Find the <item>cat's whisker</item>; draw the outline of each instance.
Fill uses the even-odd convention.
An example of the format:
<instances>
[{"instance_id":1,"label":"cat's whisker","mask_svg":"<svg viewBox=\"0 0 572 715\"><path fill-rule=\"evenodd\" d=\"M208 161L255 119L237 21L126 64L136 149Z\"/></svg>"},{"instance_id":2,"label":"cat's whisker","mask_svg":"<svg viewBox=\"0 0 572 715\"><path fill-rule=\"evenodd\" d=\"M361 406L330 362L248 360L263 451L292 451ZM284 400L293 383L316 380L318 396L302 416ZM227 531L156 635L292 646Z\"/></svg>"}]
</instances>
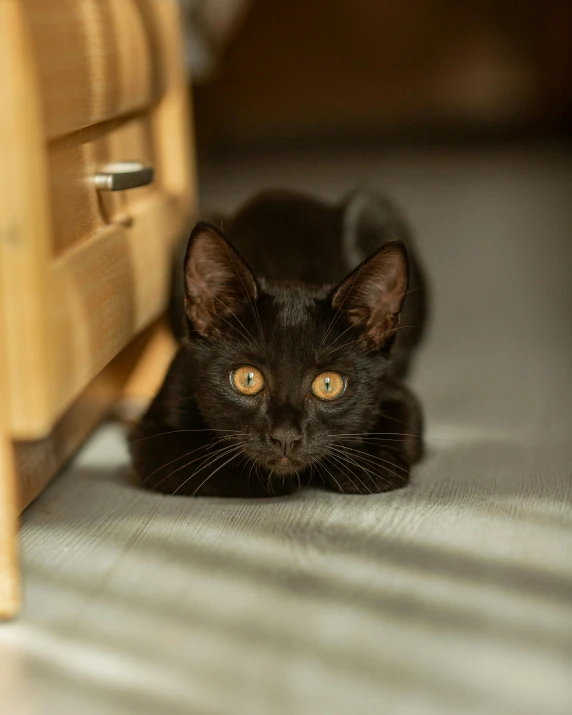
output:
<instances>
[{"instance_id":1,"label":"cat's whisker","mask_svg":"<svg viewBox=\"0 0 572 715\"><path fill-rule=\"evenodd\" d=\"M320 468L323 466L321 462L321 460L319 460L315 462L316 469L322 481L323 486L325 487L326 483L325 477L323 473Z\"/></svg>"},{"instance_id":2,"label":"cat's whisker","mask_svg":"<svg viewBox=\"0 0 572 715\"><path fill-rule=\"evenodd\" d=\"M371 438L366 440L362 438L344 438L343 442L337 444L344 445L348 442L353 445L371 446L378 447L395 452L398 454L402 454L404 448L396 445L408 444L408 439ZM389 444L389 442L395 443L397 444Z\"/></svg>"},{"instance_id":3,"label":"cat's whisker","mask_svg":"<svg viewBox=\"0 0 572 715\"><path fill-rule=\"evenodd\" d=\"M366 492L371 493L371 491L363 481L350 467L348 462L340 458L342 456L334 455L331 450L328 453L330 459L334 459L338 464L342 464L342 467L345 467L354 476L355 476L366 491ZM355 483L350 477L350 479L355 487ZM362 467L356 464L360 468Z\"/></svg>"},{"instance_id":4,"label":"cat's whisker","mask_svg":"<svg viewBox=\"0 0 572 715\"><path fill-rule=\"evenodd\" d=\"M409 422L399 419L392 415L382 412L379 413L380 417L381 417L405 426L408 426Z\"/></svg>"},{"instance_id":5,"label":"cat's whisker","mask_svg":"<svg viewBox=\"0 0 572 715\"><path fill-rule=\"evenodd\" d=\"M344 442L364 443L368 441L384 443L389 442L400 443L406 443L410 441L410 438L401 438L379 437L357 436L347 436L342 438ZM333 437L339 437L342 435L330 435ZM413 437L413 441L419 441L414 438Z\"/></svg>"},{"instance_id":6,"label":"cat's whisker","mask_svg":"<svg viewBox=\"0 0 572 715\"><path fill-rule=\"evenodd\" d=\"M340 493L343 493L343 490L340 484L332 472L330 472L328 468L325 466L324 462L319 463L321 466L334 481L337 485Z\"/></svg>"},{"instance_id":7,"label":"cat's whisker","mask_svg":"<svg viewBox=\"0 0 572 715\"><path fill-rule=\"evenodd\" d=\"M230 442L237 439L241 437L244 438L249 436L246 432L239 433L231 435L224 435L213 442L206 448L209 449L224 441Z\"/></svg>"},{"instance_id":8,"label":"cat's whisker","mask_svg":"<svg viewBox=\"0 0 572 715\"><path fill-rule=\"evenodd\" d=\"M345 446L339 446L336 448L340 448L346 451L346 450L352 453L356 453L365 456L360 456L361 459L372 464L376 464L376 461L386 464L388 464L396 469L403 471L405 474L409 475L409 470L403 467L383 458L378 455L373 455L367 452L348 447L344 445Z\"/></svg>"},{"instance_id":9,"label":"cat's whisker","mask_svg":"<svg viewBox=\"0 0 572 715\"><path fill-rule=\"evenodd\" d=\"M197 488L193 493L192 496L195 496L197 493L204 485L208 481L221 469L236 458L236 457L240 455L235 453L227 460L213 471L208 476ZM187 480L174 491L173 494L176 494L177 492L188 480ZM191 475L190 479L194 475Z\"/></svg>"},{"instance_id":10,"label":"cat's whisker","mask_svg":"<svg viewBox=\"0 0 572 715\"><path fill-rule=\"evenodd\" d=\"M182 465L158 481L154 488L160 487L159 486L177 472L188 467L196 462L202 461L195 469L195 471L200 471L211 463L210 460L215 461L220 457L224 457L226 453L232 451L226 446L220 449L215 452L208 455L202 455Z\"/></svg>"},{"instance_id":11,"label":"cat's whisker","mask_svg":"<svg viewBox=\"0 0 572 715\"><path fill-rule=\"evenodd\" d=\"M248 472L247 479L247 487L250 492L250 486L249 488L252 472L253 470L256 465L256 459L253 457L249 457L247 460L245 467L246 465L247 467L250 462L250 468Z\"/></svg>"},{"instance_id":12,"label":"cat's whisker","mask_svg":"<svg viewBox=\"0 0 572 715\"><path fill-rule=\"evenodd\" d=\"M262 480L262 476L260 468L260 464L257 462L256 464L255 471L258 481L260 485L263 489L265 488L264 484Z\"/></svg>"},{"instance_id":13,"label":"cat's whisker","mask_svg":"<svg viewBox=\"0 0 572 715\"><path fill-rule=\"evenodd\" d=\"M389 436L412 437L422 439L422 435L415 434L411 433L391 432L364 432L360 433L345 433L329 434L328 437L354 437L365 438L371 436L384 436L388 435Z\"/></svg>"},{"instance_id":14,"label":"cat's whisker","mask_svg":"<svg viewBox=\"0 0 572 715\"><path fill-rule=\"evenodd\" d=\"M414 438L420 440L429 440L455 444L457 443L453 440L410 433L392 432L364 432L362 433L347 433L329 434L328 437L338 438L345 437L358 437L361 439L366 439L370 437L381 436L391 436L407 438ZM388 439L388 441L401 441L399 440L392 440Z\"/></svg>"},{"instance_id":15,"label":"cat's whisker","mask_svg":"<svg viewBox=\"0 0 572 715\"><path fill-rule=\"evenodd\" d=\"M179 490L194 476L223 458L232 453L238 453L242 448L244 444L238 444L231 447L226 447L208 455L178 487L173 493ZM183 466L189 466L190 463Z\"/></svg>"},{"instance_id":16,"label":"cat's whisker","mask_svg":"<svg viewBox=\"0 0 572 715\"><path fill-rule=\"evenodd\" d=\"M210 428L203 428L199 429L185 429L171 430L137 439L138 440L132 440L132 443L137 443L154 438L167 435L181 433L211 432L223 432L230 433L239 434L239 430L212 429Z\"/></svg>"},{"instance_id":17,"label":"cat's whisker","mask_svg":"<svg viewBox=\"0 0 572 715\"><path fill-rule=\"evenodd\" d=\"M202 459L203 461L188 479L190 479L194 474L199 472L203 469L232 451L243 448L242 447L246 443L239 443L238 445L226 446L206 456L202 455L182 465L160 480L155 487L157 487L172 476L179 471L188 467L192 464ZM181 485L176 489L180 489L182 485ZM189 480L187 479L183 484Z\"/></svg>"},{"instance_id":18,"label":"cat's whisker","mask_svg":"<svg viewBox=\"0 0 572 715\"><path fill-rule=\"evenodd\" d=\"M272 469L268 475L267 478L267 483L266 488L268 492L272 491L273 496L275 496L275 493L274 488L271 482L271 478L274 471L274 469Z\"/></svg>"},{"instance_id":19,"label":"cat's whisker","mask_svg":"<svg viewBox=\"0 0 572 715\"><path fill-rule=\"evenodd\" d=\"M380 479L390 486L393 486L391 481L379 474L374 472L363 465L356 461L353 456L340 452L338 455L342 461L346 461L354 465L365 472L372 476L374 480ZM385 468L386 470L401 480L403 478L394 473L386 467Z\"/></svg>"},{"instance_id":20,"label":"cat's whisker","mask_svg":"<svg viewBox=\"0 0 572 715\"><path fill-rule=\"evenodd\" d=\"M218 438L215 442L200 446L188 452L181 455L157 468L152 472L146 476L144 480L142 480L141 485L145 484L154 474L168 466L196 452L201 449L207 450L211 449L219 444L224 440L228 438L226 436L224 437ZM197 459L200 459L206 455L203 455Z\"/></svg>"},{"instance_id":21,"label":"cat's whisker","mask_svg":"<svg viewBox=\"0 0 572 715\"><path fill-rule=\"evenodd\" d=\"M352 453L353 454L344 453L340 452L339 455L352 460L361 460L367 464L372 468L371 470L359 461L355 464L359 464L360 468L383 480L385 482L390 485L391 481L376 472L372 472L373 468L380 468L384 469L398 480L403 480L405 479L404 475L395 472L386 465L389 464L394 467L401 468L387 460L383 460L379 464L369 460L364 456ZM409 472L404 470L406 475L409 476Z\"/></svg>"}]
</instances>

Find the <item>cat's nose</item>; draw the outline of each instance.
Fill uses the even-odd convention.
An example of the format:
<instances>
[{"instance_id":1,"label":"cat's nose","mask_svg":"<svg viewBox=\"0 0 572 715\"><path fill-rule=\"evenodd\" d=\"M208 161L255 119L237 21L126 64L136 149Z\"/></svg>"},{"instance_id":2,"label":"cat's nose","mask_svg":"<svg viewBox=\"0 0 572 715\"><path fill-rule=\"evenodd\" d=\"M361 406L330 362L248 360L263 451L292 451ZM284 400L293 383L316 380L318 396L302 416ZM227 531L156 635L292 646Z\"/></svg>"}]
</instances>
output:
<instances>
[{"instance_id":1,"label":"cat's nose","mask_svg":"<svg viewBox=\"0 0 572 715\"><path fill-rule=\"evenodd\" d=\"M297 445L301 440L302 436L300 432L295 427L289 426L281 426L273 429L269 434L270 441L278 448L284 456L289 456L294 450Z\"/></svg>"}]
</instances>

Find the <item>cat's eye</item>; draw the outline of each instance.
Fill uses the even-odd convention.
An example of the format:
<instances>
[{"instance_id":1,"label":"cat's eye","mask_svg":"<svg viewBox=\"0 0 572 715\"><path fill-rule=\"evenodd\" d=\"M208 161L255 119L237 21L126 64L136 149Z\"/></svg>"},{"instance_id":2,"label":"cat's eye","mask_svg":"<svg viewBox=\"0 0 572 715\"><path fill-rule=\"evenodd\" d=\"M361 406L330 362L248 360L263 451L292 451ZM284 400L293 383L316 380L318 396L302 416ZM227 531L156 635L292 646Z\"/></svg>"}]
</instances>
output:
<instances>
[{"instance_id":1,"label":"cat's eye","mask_svg":"<svg viewBox=\"0 0 572 715\"><path fill-rule=\"evenodd\" d=\"M233 370L231 374L231 383L237 391L245 395L254 395L260 392L264 386L264 379L262 373L255 367L246 365Z\"/></svg>"},{"instance_id":2,"label":"cat's eye","mask_svg":"<svg viewBox=\"0 0 572 715\"><path fill-rule=\"evenodd\" d=\"M313 380L311 389L313 394L320 399L325 400L332 400L338 397L344 392L346 385L346 381L344 377L336 372L328 371L320 374Z\"/></svg>"}]
</instances>

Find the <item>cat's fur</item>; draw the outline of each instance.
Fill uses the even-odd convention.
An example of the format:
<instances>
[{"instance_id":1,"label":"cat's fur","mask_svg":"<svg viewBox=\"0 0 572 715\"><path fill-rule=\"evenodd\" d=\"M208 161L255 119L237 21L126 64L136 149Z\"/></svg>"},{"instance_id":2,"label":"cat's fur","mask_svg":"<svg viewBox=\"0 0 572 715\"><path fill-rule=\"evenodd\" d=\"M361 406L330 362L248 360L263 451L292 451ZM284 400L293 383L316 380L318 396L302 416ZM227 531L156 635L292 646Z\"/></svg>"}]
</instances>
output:
<instances>
[{"instance_id":1,"label":"cat's fur","mask_svg":"<svg viewBox=\"0 0 572 715\"><path fill-rule=\"evenodd\" d=\"M403 382L426 321L427 300L425 282L406 225L391 203L372 194L357 192L335 206L289 192L267 192L253 199L224 226L226 238L213 224L200 223L194 228L177 275L171 308L174 328L182 343L159 392L131 438L132 460L143 485L167 493L222 496L266 496L285 493L311 483L346 493L376 493L406 485L411 467L422 455L422 413L417 399ZM309 391L313 378L325 370L336 370L348 380L346 390L339 398L325 403ZM266 385L261 393L252 397L238 393L230 381L231 371L242 365L253 365L263 373Z\"/></svg>"}]
</instances>

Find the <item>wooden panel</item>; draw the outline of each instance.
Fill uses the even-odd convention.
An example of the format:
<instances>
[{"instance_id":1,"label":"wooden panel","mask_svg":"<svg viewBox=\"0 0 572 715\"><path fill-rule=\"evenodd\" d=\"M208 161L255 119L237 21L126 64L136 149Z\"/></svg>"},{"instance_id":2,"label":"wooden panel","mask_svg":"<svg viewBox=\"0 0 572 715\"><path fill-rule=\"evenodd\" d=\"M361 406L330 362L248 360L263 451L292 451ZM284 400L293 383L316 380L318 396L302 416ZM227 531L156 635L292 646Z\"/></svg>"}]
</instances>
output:
<instances>
[{"instance_id":1,"label":"wooden panel","mask_svg":"<svg viewBox=\"0 0 572 715\"><path fill-rule=\"evenodd\" d=\"M175 198L167 201L157 199L144 204L141 211L133 211L133 227L114 226L103 230L90 240L67 252L53 263L50 270L49 318L53 343L57 346L57 358L52 376L52 406L47 418L61 412L83 388L127 343L140 330L160 315L164 308L171 268L169 245L181 235L183 208Z\"/></svg>"},{"instance_id":2,"label":"wooden panel","mask_svg":"<svg viewBox=\"0 0 572 715\"><path fill-rule=\"evenodd\" d=\"M123 114L148 107L161 96L164 84L161 59L157 52L157 17L161 3L149 0L22 0L26 21L30 32L40 83L45 136L50 139Z\"/></svg>"},{"instance_id":3,"label":"wooden panel","mask_svg":"<svg viewBox=\"0 0 572 715\"><path fill-rule=\"evenodd\" d=\"M48 436L40 440L15 442L13 446L14 457L17 468L19 488L19 511L25 509L75 452L97 424L109 411L111 407L121 395L134 367L140 362L146 362L145 356L155 341L155 337L160 330L156 324L145 331L123 351L95 378L55 425Z\"/></svg>"},{"instance_id":4,"label":"wooden panel","mask_svg":"<svg viewBox=\"0 0 572 715\"><path fill-rule=\"evenodd\" d=\"M10 389L15 398L10 403L11 430L15 437L32 438L48 433L52 423L100 370L141 330L160 315L165 306L171 267L170 245L179 238L187 223L189 207L176 198L162 195L137 204L130 212L133 224L129 227L116 224L100 230L87 241L79 244L48 264L45 303L40 310L49 333L42 344L35 335L22 335L26 325L14 323L17 333L7 338L7 347L17 353L23 344L22 337L30 339L37 362L51 355L49 376L37 375L33 370L19 369L16 363L10 371ZM5 272L5 295L14 296L17 287Z\"/></svg>"}]
</instances>

